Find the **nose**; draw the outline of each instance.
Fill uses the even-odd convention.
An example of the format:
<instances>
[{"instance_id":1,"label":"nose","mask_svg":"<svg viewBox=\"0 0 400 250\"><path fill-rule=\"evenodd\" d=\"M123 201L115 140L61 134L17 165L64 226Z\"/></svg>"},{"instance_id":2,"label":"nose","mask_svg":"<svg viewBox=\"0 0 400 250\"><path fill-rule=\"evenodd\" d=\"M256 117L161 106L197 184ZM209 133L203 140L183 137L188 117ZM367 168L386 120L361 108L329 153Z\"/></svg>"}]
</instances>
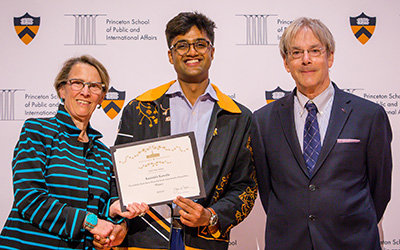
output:
<instances>
[{"instance_id":1,"label":"nose","mask_svg":"<svg viewBox=\"0 0 400 250\"><path fill-rule=\"evenodd\" d=\"M312 61L311 60L309 56L309 54L307 50L305 50L302 57L302 63L304 64L308 64Z\"/></svg>"},{"instance_id":2,"label":"nose","mask_svg":"<svg viewBox=\"0 0 400 250\"><path fill-rule=\"evenodd\" d=\"M193 43L191 44L189 44L189 52L188 50L187 55L197 55L198 52L197 52L195 48L195 44Z\"/></svg>"},{"instance_id":3,"label":"nose","mask_svg":"<svg viewBox=\"0 0 400 250\"><path fill-rule=\"evenodd\" d=\"M89 87L86 83L82 89L81 89L80 93L85 96L91 95L90 94L90 92Z\"/></svg>"}]
</instances>

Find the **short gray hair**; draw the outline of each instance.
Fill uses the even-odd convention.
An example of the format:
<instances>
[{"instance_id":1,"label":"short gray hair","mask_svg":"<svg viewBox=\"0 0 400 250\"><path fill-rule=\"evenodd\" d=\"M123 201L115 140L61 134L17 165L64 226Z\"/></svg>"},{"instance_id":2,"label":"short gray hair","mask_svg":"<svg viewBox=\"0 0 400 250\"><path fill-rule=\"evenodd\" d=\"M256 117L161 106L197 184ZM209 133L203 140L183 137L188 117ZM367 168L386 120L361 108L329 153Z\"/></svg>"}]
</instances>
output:
<instances>
[{"instance_id":1,"label":"short gray hair","mask_svg":"<svg viewBox=\"0 0 400 250\"><path fill-rule=\"evenodd\" d=\"M327 55L330 55L331 51L333 54L335 51L335 41L332 34L325 24L323 24L320 20L316 19L312 19L307 17L301 17L292 22L285 30L280 40L279 47L281 56L285 59L288 52L291 48L291 43L292 45L293 40L299 31L306 27L311 29L316 38L325 46L327 51Z\"/></svg>"}]
</instances>

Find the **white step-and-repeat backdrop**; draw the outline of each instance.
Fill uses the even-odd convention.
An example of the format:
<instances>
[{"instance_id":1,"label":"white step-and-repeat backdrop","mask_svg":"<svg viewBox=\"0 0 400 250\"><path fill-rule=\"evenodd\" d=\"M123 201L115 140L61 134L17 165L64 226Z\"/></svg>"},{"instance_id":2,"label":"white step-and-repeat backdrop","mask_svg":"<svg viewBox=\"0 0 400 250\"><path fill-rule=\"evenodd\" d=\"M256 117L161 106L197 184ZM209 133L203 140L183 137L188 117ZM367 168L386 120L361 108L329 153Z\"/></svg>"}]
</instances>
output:
<instances>
[{"instance_id":1,"label":"white step-and-repeat backdrop","mask_svg":"<svg viewBox=\"0 0 400 250\"><path fill-rule=\"evenodd\" d=\"M400 58L400 0L317 1L305 0L300 2L296 0L205 0L201 1L125 0L110 1L104 0L71 0L67 1L41 0L0 0L0 155L0 188L1 192L0 213L0 230L4 224L12 204L13 197L11 163L14 147L24 120L31 117L53 116L59 101L52 86L54 78L67 58L83 54L93 55L105 65L111 76L111 90L102 109L95 111L91 121L92 125L103 133L105 145L113 146L122 107L131 99L148 89L175 79L176 75L167 57L167 47L164 32L166 23L181 11L201 11L217 23L215 57L211 70L211 80L224 92L254 111L271 100L294 88L294 83L291 77L284 69L277 45L284 30L293 19L304 16L321 19L331 30L337 42L334 65L331 69L331 77L341 88L382 105L389 115L394 134L393 149L393 188L392 197L383 219L383 248L390 250L400 249L400 177L399 166L400 100L399 64ZM230 250L263 249L265 216L258 200L256 206L248 218L232 231Z\"/></svg>"}]
</instances>

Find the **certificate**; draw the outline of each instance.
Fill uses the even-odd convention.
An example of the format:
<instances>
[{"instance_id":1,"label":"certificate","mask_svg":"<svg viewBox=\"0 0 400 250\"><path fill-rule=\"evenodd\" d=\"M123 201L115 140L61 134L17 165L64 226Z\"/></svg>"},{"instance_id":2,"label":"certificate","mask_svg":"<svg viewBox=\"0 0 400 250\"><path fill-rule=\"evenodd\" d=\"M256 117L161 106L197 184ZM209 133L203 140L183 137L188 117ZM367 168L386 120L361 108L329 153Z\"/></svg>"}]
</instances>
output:
<instances>
[{"instance_id":1,"label":"certificate","mask_svg":"<svg viewBox=\"0 0 400 250\"><path fill-rule=\"evenodd\" d=\"M126 211L125 206L133 202L144 202L150 205L156 205L169 203L179 195L191 199L196 199L205 197L204 183L195 140L193 132L163 137L115 146L110 148L111 149L121 206L124 211Z\"/></svg>"}]
</instances>

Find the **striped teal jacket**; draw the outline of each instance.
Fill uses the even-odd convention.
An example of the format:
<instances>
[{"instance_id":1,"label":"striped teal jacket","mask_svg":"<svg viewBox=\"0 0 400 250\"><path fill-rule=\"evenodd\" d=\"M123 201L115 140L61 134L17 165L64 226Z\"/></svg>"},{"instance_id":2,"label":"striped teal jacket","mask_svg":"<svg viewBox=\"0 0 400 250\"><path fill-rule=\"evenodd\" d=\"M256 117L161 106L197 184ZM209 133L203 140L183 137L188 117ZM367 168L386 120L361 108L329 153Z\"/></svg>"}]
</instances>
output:
<instances>
[{"instance_id":1,"label":"striped teal jacket","mask_svg":"<svg viewBox=\"0 0 400 250\"><path fill-rule=\"evenodd\" d=\"M60 105L58 112L54 118L32 119L26 120L21 132L19 140L15 148L12 169L13 175L14 197L13 207L0 236L0 249L92 249L93 236L82 228L87 211L97 214L100 218L107 219L109 204L116 194L115 186L112 176L112 159L108 148L99 139L103 136L88 125L88 133L90 140L86 147L77 140L80 130L76 127L64 106Z\"/></svg>"}]
</instances>

